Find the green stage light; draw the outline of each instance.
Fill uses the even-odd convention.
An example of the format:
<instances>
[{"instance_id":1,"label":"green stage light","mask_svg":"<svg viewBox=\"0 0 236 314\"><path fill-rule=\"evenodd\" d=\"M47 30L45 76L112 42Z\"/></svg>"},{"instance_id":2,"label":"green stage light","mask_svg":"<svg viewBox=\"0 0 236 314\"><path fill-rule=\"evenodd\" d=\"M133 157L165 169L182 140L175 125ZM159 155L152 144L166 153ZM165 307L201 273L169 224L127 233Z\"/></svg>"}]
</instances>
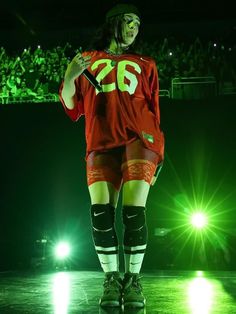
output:
<instances>
[{"instance_id":1,"label":"green stage light","mask_svg":"<svg viewBox=\"0 0 236 314\"><path fill-rule=\"evenodd\" d=\"M202 277L197 277L190 280L188 286L188 301L190 309L190 313L195 314L202 313L200 314L205 314L212 313L213 306L215 302L214 297L214 292L217 288L213 281L209 279Z\"/></svg>"},{"instance_id":2,"label":"green stage light","mask_svg":"<svg viewBox=\"0 0 236 314\"><path fill-rule=\"evenodd\" d=\"M58 259L64 259L68 257L70 253L71 249L69 243L65 242L61 242L57 244L55 248L55 254Z\"/></svg>"},{"instance_id":3,"label":"green stage light","mask_svg":"<svg viewBox=\"0 0 236 314\"><path fill-rule=\"evenodd\" d=\"M207 219L206 215L202 212L196 212L192 214L191 219L191 223L193 226L194 227L198 229L202 229L202 228L206 227L207 223Z\"/></svg>"}]
</instances>

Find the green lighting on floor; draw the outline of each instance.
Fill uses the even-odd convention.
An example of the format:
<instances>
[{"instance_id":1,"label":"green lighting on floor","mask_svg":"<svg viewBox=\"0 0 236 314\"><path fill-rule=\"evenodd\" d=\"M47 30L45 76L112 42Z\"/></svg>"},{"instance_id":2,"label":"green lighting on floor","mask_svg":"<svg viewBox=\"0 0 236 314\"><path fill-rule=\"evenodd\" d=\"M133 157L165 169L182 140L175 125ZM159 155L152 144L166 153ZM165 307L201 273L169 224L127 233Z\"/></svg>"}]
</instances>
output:
<instances>
[{"instance_id":1,"label":"green lighting on floor","mask_svg":"<svg viewBox=\"0 0 236 314\"><path fill-rule=\"evenodd\" d=\"M69 308L71 296L71 285L70 278L68 274L63 272L59 272L61 273L56 274L53 281L53 298L54 314L64 314L69 313Z\"/></svg>"},{"instance_id":2,"label":"green lighting on floor","mask_svg":"<svg viewBox=\"0 0 236 314\"><path fill-rule=\"evenodd\" d=\"M189 305L191 310L191 314L210 314L212 311L214 292L213 294L214 288L212 284L208 279L201 277L197 277L192 280L189 285L188 290L188 297Z\"/></svg>"},{"instance_id":3,"label":"green lighting on floor","mask_svg":"<svg viewBox=\"0 0 236 314\"><path fill-rule=\"evenodd\" d=\"M204 276L204 272L199 270L200 271L196 271L196 277L203 277Z\"/></svg>"}]
</instances>

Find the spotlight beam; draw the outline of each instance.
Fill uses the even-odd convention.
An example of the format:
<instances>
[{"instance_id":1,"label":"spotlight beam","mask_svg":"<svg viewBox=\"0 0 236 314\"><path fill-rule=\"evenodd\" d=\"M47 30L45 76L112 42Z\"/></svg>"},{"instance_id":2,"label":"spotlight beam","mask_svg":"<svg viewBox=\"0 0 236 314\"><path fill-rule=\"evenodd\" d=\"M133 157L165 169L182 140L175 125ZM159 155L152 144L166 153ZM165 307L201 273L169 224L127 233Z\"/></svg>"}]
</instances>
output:
<instances>
[{"instance_id":1,"label":"spotlight beam","mask_svg":"<svg viewBox=\"0 0 236 314\"><path fill-rule=\"evenodd\" d=\"M196 212L192 214L191 219L191 223L195 228L200 229L204 228L207 224L207 218L205 214L201 212Z\"/></svg>"}]
</instances>

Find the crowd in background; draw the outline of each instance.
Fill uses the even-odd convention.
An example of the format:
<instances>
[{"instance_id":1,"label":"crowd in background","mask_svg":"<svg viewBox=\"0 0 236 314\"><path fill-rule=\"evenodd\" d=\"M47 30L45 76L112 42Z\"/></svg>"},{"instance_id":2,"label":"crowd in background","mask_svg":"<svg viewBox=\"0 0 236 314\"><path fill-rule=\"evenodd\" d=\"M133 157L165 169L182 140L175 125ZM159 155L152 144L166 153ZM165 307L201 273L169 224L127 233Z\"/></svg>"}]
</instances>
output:
<instances>
[{"instance_id":1,"label":"crowd in background","mask_svg":"<svg viewBox=\"0 0 236 314\"><path fill-rule=\"evenodd\" d=\"M171 90L171 81L173 78L194 77L214 77L217 83L217 89L219 94L224 93L236 93L236 44L232 45L227 43L210 41L203 42L197 37L194 41L189 43L176 41L174 38L165 38L150 44L147 42L142 42L142 54L151 55L156 61L158 67L160 88L162 90ZM39 46L26 48L22 51L18 51L14 53L9 53L4 47L0 47L0 102L4 103L13 102L17 100L21 102L28 101L40 102L51 101L58 101L58 91L61 80L62 81L67 65L73 57L78 51L79 47L73 47L70 43L66 43L63 47L59 46L48 49Z\"/></svg>"}]
</instances>

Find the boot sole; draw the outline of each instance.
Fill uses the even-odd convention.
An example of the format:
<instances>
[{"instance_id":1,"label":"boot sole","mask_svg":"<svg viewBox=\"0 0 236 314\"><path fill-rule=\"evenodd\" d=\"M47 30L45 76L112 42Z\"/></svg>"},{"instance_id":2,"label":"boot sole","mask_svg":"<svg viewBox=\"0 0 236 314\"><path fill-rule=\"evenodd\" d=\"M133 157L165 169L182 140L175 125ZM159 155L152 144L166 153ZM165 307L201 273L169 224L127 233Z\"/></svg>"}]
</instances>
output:
<instances>
[{"instance_id":1,"label":"boot sole","mask_svg":"<svg viewBox=\"0 0 236 314\"><path fill-rule=\"evenodd\" d=\"M102 302L100 301L99 303L101 307L120 307L121 305L122 304L118 301L102 301Z\"/></svg>"},{"instance_id":2,"label":"boot sole","mask_svg":"<svg viewBox=\"0 0 236 314\"><path fill-rule=\"evenodd\" d=\"M124 302L124 307L137 308L144 308L145 306L145 301L144 303L142 302Z\"/></svg>"}]
</instances>

